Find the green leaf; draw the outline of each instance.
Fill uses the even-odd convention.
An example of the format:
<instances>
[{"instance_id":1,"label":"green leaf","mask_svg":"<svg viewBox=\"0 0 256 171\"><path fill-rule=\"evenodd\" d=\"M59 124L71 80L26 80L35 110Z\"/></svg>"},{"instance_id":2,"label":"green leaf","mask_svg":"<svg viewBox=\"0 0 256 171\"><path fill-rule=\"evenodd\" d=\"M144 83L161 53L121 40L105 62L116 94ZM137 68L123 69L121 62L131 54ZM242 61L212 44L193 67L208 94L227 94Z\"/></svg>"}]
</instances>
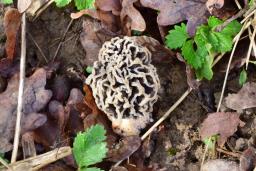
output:
<instances>
[{"instance_id":1,"label":"green leaf","mask_svg":"<svg viewBox=\"0 0 256 171\"><path fill-rule=\"evenodd\" d=\"M209 16L208 23L209 27L213 29L217 26L223 23L223 21L213 16L211 16L210 18Z\"/></svg>"},{"instance_id":2,"label":"green leaf","mask_svg":"<svg viewBox=\"0 0 256 171\"><path fill-rule=\"evenodd\" d=\"M198 69L200 66L201 68L202 62L200 58L196 53L193 46L193 41L191 40L187 41L186 41L181 50L182 50L182 54L186 60L193 68Z\"/></svg>"},{"instance_id":3,"label":"green leaf","mask_svg":"<svg viewBox=\"0 0 256 171\"><path fill-rule=\"evenodd\" d=\"M67 5L72 1L70 0L54 0L56 4L57 7L63 7Z\"/></svg>"},{"instance_id":4,"label":"green leaf","mask_svg":"<svg viewBox=\"0 0 256 171\"><path fill-rule=\"evenodd\" d=\"M107 139L105 135L106 131L104 130L103 126L99 125L95 125L90 128L86 131L82 133L78 133L74 141L73 148L73 152L75 159L77 163L80 168L89 166L97 163L102 161L104 157L106 157L107 150L106 146L106 142L103 142Z\"/></svg>"},{"instance_id":5,"label":"green leaf","mask_svg":"<svg viewBox=\"0 0 256 171\"><path fill-rule=\"evenodd\" d=\"M13 2L13 0L0 0L0 5L1 3L6 4L12 4Z\"/></svg>"},{"instance_id":6,"label":"green leaf","mask_svg":"<svg viewBox=\"0 0 256 171\"><path fill-rule=\"evenodd\" d=\"M206 78L207 80L211 80L213 76L212 65L213 61L213 57L212 57L209 55L208 54L205 58L205 61L201 68L200 67L197 71L196 69L196 74L197 78L201 80L201 79Z\"/></svg>"},{"instance_id":7,"label":"green leaf","mask_svg":"<svg viewBox=\"0 0 256 171\"><path fill-rule=\"evenodd\" d=\"M74 0L75 2L75 6L76 6L78 10L89 9L95 9L94 2L95 4L95 0Z\"/></svg>"},{"instance_id":8,"label":"green leaf","mask_svg":"<svg viewBox=\"0 0 256 171\"><path fill-rule=\"evenodd\" d=\"M93 67L91 66L87 66L85 70L87 73L91 74L93 69Z\"/></svg>"},{"instance_id":9,"label":"green leaf","mask_svg":"<svg viewBox=\"0 0 256 171\"><path fill-rule=\"evenodd\" d=\"M232 37L228 35L217 32L213 32L215 33L211 33L213 34L217 37L218 41L218 45L214 47L215 51L218 52L229 52L232 48L233 43L232 41Z\"/></svg>"},{"instance_id":10,"label":"green leaf","mask_svg":"<svg viewBox=\"0 0 256 171\"><path fill-rule=\"evenodd\" d=\"M205 138L203 141L204 144L207 145L209 150L215 150L215 145L219 137L219 135L214 135L208 138Z\"/></svg>"},{"instance_id":11,"label":"green leaf","mask_svg":"<svg viewBox=\"0 0 256 171\"><path fill-rule=\"evenodd\" d=\"M241 86L246 82L247 78L247 72L243 69L240 74L239 79L239 85L241 85Z\"/></svg>"},{"instance_id":12,"label":"green leaf","mask_svg":"<svg viewBox=\"0 0 256 171\"><path fill-rule=\"evenodd\" d=\"M223 34L231 36L234 36L241 30L242 26L237 20L235 20L233 21L226 26L220 33Z\"/></svg>"},{"instance_id":13,"label":"green leaf","mask_svg":"<svg viewBox=\"0 0 256 171\"><path fill-rule=\"evenodd\" d=\"M180 27L175 25L173 30L170 30L168 36L167 34L165 43L169 48L174 49L181 48L186 41L189 37L189 36L186 30L186 26L183 22Z\"/></svg>"},{"instance_id":14,"label":"green leaf","mask_svg":"<svg viewBox=\"0 0 256 171\"><path fill-rule=\"evenodd\" d=\"M87 168L83 167L85 168L80 168L79 171L104 171L99 168L93 167Z\"/></svg>"}]
</instances>

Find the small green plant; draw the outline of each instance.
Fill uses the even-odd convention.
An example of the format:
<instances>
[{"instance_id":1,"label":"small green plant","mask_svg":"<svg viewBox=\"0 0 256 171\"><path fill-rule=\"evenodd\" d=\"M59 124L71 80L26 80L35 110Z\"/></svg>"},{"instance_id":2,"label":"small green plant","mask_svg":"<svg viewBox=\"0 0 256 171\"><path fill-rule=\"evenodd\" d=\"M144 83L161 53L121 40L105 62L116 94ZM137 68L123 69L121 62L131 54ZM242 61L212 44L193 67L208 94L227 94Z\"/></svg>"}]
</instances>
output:
<instances>
[{"instance_id":1,"label":"small green plant","mask_svg":"<svg viewBox=\"0 0 256 171\"><path fill-rule=\"evenodd\" d=\"M96 8L94 6L95 0L74 0L75 6L76 6L78 10L88 9L92 9ZM72 0L54 0L58 8L59 7L63 7L69 4Z\"/></svg>"},{"instance_id":2,"label":"small green plant","mask_svg":"<svg viewBox=\"0 0 256 171\"><path fill-rule=\"evenodd\" d=\"M239 85L241 85L241 86L246 82L247 78L247 73L244 69L240 72L239 81Z\"/></svg>"},{"instance_id":3,"label":"small green plant","mask_svg":"<svg viewBox=\"0 0 256 171\"><path fill-rule=\"evenodd\" d=\"M13 2L13 0L0 0L0 5L1 3L6 4L12 4Z\"/></svg>"},{"instance_id":4,"label":"small green plant","mask_svg":"<svg viewBox=\"0 0 256 171\"><path fill-rule=\"evenodd\" d=\"M93 67L92 66L88 66L85 68L85 72L89 74L91 74L93 69Z\"/></svg>"},{"instance_id":5,"label":"small green plant","mask_svg":"<svg viewBox=\"0 0 256 171\"><path fill-rule=\"evenodd\" d=\"M216 27L223 23L223 21L215 17L209 17L207 25L202 25L197 28L196 33L194 37L190 38L186 30L186 26L183 22L180 26L175 25L174 29L170 30L168 35L166 37L166 42L165 42L168 47L172 49L176 49L180 48L183 56L189 65L190 64L195 71L198 79L207 78L205 79L211 80L213 75L212 66L215 54L218 53L222 53L230 51L232 48L232 41L234 36L239 32L241 28L241 24L237 21L233 21L226 26L223 30L219 32L215 31Z\"/></svg>"},{"instance_id":6,"label":"small green plant","mask_svg":"<svg viewBox=\"0 0 256 171\"><path fill-rule=\"evenodd\" d=\"M106 135L105 137L106 132L103 126L99 125L94 125L84 132L82 133L78 133L74 141L73 146L73 151L74 157L79 167L79 171L102 171L101 169L94 167L88 167L90 166L100 162L106 157L107 149L105 139L106 141Z\"/></svg>"}]
</instances>

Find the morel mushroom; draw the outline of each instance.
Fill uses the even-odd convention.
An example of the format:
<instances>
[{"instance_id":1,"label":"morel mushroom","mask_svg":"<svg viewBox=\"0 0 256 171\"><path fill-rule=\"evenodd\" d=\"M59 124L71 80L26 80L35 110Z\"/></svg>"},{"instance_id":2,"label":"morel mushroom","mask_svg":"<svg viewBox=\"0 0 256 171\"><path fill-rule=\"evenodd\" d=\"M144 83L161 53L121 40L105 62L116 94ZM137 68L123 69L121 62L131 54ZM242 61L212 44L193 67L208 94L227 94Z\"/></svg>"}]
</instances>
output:
<instances>
[{"instance_id":1,"label":"morel mushroom","mask_svg":"<svg viewBox=\"0 0 256 171\"><path fill-rule=\"evenodd\" d=\"M116 37L107 42L105 42L99 52L98 61L94 62L92 74L86 79L86 83L91 86L96 103L99 108L106 113L108 117L112 122L113 130L117 133L124 136L133 135L138 135L143 128L152 120L153 105L157 101L158 97L157 93L160 87L160 84L156 69L151 63L151 53L147 48L140 46L129 37L120 38Z\"/></svg>"}]
</instances>

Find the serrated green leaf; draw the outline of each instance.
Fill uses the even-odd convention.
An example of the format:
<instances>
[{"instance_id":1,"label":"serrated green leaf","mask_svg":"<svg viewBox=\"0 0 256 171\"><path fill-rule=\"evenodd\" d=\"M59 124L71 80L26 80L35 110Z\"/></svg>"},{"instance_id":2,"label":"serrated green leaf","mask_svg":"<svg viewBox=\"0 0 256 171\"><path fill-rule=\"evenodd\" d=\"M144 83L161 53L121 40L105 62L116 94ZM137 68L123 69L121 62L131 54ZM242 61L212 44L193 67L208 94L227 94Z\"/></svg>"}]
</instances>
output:
<instances>
[{"instance_id":1,"label":"serrated green leaf","mask_svg":"<svg viewBox=\"0 0 256 171\"><path fill-rule=\"evenodd\" d=\"M189 37L189 36L186 30L186 26L183 22L181 25L182 26L174 26L174 29L169 31L169 33L166 37L166 39L165 43L169 48L174 49L181 48L186 41Z\"/></svg>"},{"instance_id":2,"label":"serrated green leaf","mask_svg":"<svg viewBox=\"0 0 256 171\"><path fill-rule=\"evenodd\" d=\"M63 7L67 5L72 1L70 0L54 0L56 4L57 7Z\"/></svg>"},{"instance_id":3,"label":"serrated green leaf","mask_svg":"<svg viewBox=\"0 0 256 171\"><path fill-rule=\"evenodd\" d=\"M105 133L106 133L102 125L96 125L94 126L93 126L83 133L78 133L74 141L73 148L73 152L75 159L77 163L80 168L89 166L97 163L102 161L104 157L106 157L107 150L106 146L106 142L103 141L106 139Z\"/></svg>"},{"instance_id":4,"label":"serrated green leaf","mask_svg":"<svg viewBox=\"0 0 256 171\"><path fill-rule=\"evenodd\" d=\"M233 20L235 21L230 22L220 33L225 35L234 36L241 30L242 26L237 20Z\"/></svg>"},{"instance_id":5,"label":"serrated green leaf","mask_svg":"<svg viewBox=\"0 0 256 171\"><path fill-rule=\"evenodd\" d=\"M182 54L186 60L193 68L198 69L200 66L201 68L202 62L200 58L196 53L193 46L193 41L191 40L189 40L185 42L181 50L182 50Z\"/></svg>"},{"instance_id":6,"label":"serrated green leaf","mask_svg":"<svg viewBox=\"0 0 256 171\"><path fill-rule=\"evenodd\" d=\"M95 9L94 3L95 5L95 0L74 0L75 2L75 6L76 6L78 10L89 9Z\"/></svg>"},{"instance_id":7,"label":"serrated green leaf","mask_svg":"<svg viewBox=\"0 0 256 171\"><path fill-rule=\"evenodd\" d=\"M197 78L201 80L201 79L206 78L207 80L211 80L213 76L212 65L213 61L213 57L212 57L209 55L208 54L205 58L205 60L202 66L202 67L197 70L196 69L196 74Z\"/></svg>"},{"instance_id":8,"label":"serrated green leaf","mask_svg":"<svg viewBox=\"0 0 256 171\"><path fill-rule=\"evenodd\" d=\"M13 0L0 0L0 5L1 3L6 4L12 4L13 2Z\"/></svg>"},{"instance_id":9,"label":"serrated green leaf","mask_svg":"<svg viewBox=\"0 0 256 171\"><path fill-rule=\"evenodd\" d=\"M223 21L213 16L211 16L210 18L209 16L208 22L208 26L213 29L217 26L223 23Z\"/></svg>"},{"instance_id":10,"label":"serrated green leaf","mask_svg":"<svg viewBox=\"0 0 256 171\"><path fill-rule=\"evenodd\" d=\"M216 52L227 52L231 51L233 43L232 41L232 37L228 35L216 32L214 33L218 39L219 43L217 44L219 44L217 48L216 46Z\"/></svg>"},{"instance_id":11,"label":"serrated green leaf","mask_svg":"<svg viewBox=\"0 0 256 171\"><path fill-rule=\"evenodd\" d=\"M246 82L247 78L247 72L243 69L240 74L239 79L239 85L241 85L241 86Z\"/></svg>"},{"instance_id":12,"label":"serrated green leaf","mask_svg":"<svg viewBox=\"0 0 256 171\"><path fill-rule=\"evenodd\" d=\"M81 171L104 171L99 168L93 167L89 167L91 168L82 168L78 170Z\"/></svg>"}]
</instances>

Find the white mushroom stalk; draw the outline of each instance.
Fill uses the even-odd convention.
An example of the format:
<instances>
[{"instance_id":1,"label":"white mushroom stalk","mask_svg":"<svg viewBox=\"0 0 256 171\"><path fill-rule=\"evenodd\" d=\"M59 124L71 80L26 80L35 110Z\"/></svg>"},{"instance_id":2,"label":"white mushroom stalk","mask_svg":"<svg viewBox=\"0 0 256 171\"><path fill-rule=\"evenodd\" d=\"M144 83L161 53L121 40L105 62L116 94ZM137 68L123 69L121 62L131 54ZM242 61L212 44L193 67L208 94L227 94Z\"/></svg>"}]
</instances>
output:
<instances>
[{"instance_id":1,"label":"white mushroom stalk","mask_svg":"<svg viewBox=\"0 0 256 171\"><path fill-rule=\"evenodd\" d=\"M99 53L99 61L94 62L92 74L86 79L86 83L91 86L96 103L99 108L106 113L108 117L112 122L112 126L115 132L121 135L127 136L132 135L138 135L141 129L145 128L148 123L152 121L153 104L159 99L157 94L160 87L160 82L155 68L151 63L151 53L147 48L140 46L134 42L131 38L127 37L122 38L116 37L107 42L104 43Z\"/></svg>"}]
</instances>

